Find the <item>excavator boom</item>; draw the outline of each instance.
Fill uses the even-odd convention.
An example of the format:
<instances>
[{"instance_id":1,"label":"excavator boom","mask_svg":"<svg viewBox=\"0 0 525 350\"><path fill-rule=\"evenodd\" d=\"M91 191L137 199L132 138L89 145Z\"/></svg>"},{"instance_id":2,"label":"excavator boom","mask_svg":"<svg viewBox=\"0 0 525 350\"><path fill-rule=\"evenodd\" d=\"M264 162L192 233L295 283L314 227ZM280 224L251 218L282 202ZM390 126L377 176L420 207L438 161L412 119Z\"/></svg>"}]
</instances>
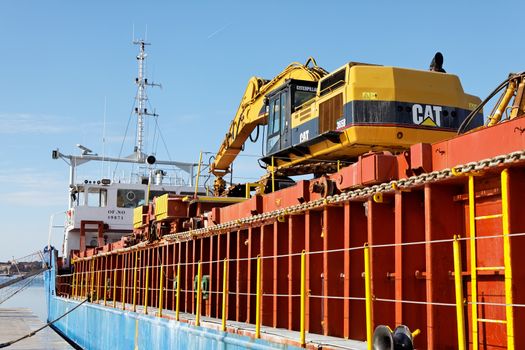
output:
<instances>
[{"instance_id":1,"label":"excavator boom","mask_svg":"<svg viewBox=\"0 0 525 350\"><path fill-rule=\"evenodd\" d=\"M316 82L328 73L324 69L318 66L313 58L309 58L305 64L301 64L295 62L287 66L284 70L271 80L267 80L257 77L252 77L249 81L236 114L230 125L228 130L211 166L211 172L220 178L229 172L230 166L242 149L244 144L250 135L257 126L266 124L268 115L266 100L266 95L283 84L286 81L291 79Z\"/></svg>"}]
</instances>

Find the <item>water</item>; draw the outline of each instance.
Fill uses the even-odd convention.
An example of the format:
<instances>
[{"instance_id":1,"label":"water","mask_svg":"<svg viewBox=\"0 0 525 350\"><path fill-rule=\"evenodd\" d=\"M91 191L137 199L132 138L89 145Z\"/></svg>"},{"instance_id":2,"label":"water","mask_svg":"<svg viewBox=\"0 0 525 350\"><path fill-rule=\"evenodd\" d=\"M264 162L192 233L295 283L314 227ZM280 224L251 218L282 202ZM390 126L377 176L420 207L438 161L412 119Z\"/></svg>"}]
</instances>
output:
<instances>
[{"instance_id":1,"label":"water","mask_svg":"<svg viewBox=\"0 0 525 350\"><path fill-rule=\"evenodd\" d=\"M11 308L22 307L31 309L35 315L39 317L42 321L47 322L47 310L44 285L43 276L37 276L27 288L13 296L0 305L0 308ZM14 286L17 289L27 281L23 281ZM7 279L4 277L0 277L0 283ZM10 287L9 290L13 291L16 290Z\"/></svg>"}]
</instances>

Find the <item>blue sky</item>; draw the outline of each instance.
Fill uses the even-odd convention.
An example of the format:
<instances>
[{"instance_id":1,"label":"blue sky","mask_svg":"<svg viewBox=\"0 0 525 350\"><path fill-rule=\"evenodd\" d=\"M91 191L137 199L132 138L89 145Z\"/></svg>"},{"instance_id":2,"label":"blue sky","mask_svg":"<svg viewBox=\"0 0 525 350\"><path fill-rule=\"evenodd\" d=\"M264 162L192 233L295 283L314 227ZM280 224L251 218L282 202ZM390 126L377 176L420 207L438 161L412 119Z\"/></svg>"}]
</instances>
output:
<instances>
[{"instance_id":1,"label":"blue sky","mask_svg":"<svg viewBox=\"0 0 525 350\"><path fill-rule=\"evenodd\" d=\"M172 158L184 161L196 161L200 150L215 151L221 142L250 76L272 77L293 60L303 62L312 55L323 68L333 70L349 60L426 69L435 51L444 52L446 71L460 75L465 91L484 97L510 72L523 70L524 49L522 44L524 6L522 2L463 2L385 1L363 2L337 1L310 2L306 1L225 2L213 1L111 1L43 1L5 0L0 2L0 30L2 34L0 64L0 216L2 223L0 261L39 249L47 243L49 215L67 208L67 167L63 162L51 160L50 151L57 147L68 153L76 152L75 143L82 143L101 154L105 100L106 104L106 152L114 155L118 153L135 94L136 48L131 43L133 26L137 37L146 32L153 45L149 49L148 77L164 84L162 89L150 91L150 101L160 115L160 123ZM236 167L239 175L253 176L258 170L254 159L246 157ZM54 245L61 246L61 230L54 230ZM258 147L249 147L246 152L252 154L260 152ZM101 169L92 167L90 171L97 174Z\"/></svg>"}]
</instances>

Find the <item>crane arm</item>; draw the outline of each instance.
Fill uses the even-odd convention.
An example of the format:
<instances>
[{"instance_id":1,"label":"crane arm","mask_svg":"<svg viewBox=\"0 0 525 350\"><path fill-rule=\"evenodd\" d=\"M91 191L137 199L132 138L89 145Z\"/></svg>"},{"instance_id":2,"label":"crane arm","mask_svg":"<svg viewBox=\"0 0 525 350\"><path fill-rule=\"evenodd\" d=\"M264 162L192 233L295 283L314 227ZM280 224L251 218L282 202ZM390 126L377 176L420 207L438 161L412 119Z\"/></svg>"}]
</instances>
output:
<instances>
[{"instance_id":1,"label":"crane arm","mask_svg":"<svg viewBox=\"0 0 525 350\"><path fill-rule=\"evenodd\" d=\"M221 177L228 173L231 165L241 150L244 144L254 129L259 125L266 125L268 113L266 109L265 96L269 93L283 84L286 80L291 79L314 81L320 80L327 72L322 68L317 65L314 59L310 57L304 65L296 62L290 64L284 70L271 80L267 80L257 77L252 77L249 82L235 116L230 125L228 130L211 166L211 172L216 176Z\"/></svg>"}]
</instances>

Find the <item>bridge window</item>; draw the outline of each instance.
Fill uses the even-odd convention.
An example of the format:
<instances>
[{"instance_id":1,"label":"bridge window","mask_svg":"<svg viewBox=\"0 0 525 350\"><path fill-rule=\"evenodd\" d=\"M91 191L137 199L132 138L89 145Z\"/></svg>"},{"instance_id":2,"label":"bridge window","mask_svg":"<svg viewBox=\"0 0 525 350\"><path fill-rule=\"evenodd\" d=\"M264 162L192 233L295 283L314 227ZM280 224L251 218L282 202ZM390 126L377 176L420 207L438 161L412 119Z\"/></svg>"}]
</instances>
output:
<instances>
[{"instance_id":1,"label":"bridge window","mask_svg":"<svg viewBox=\"0 0 525 350\"><path fill-rule=\"evenodd\" d=\"M94 188L88 188L87 202L87 206L96 207L105 207L107 204L107 191L106 189Z\"/></svg>"},{"instance_id":2,"label":"bridge window","mask_svg":"<svg viewBox=\"0 0 525 350\"><path fill-rule=\"evenodd\" d=\"M123 189L118 189L117 192L117 207L134 208L138 206L140 201L144 201L145 194L143 190Z\"/></svg>"}]
</instances>

